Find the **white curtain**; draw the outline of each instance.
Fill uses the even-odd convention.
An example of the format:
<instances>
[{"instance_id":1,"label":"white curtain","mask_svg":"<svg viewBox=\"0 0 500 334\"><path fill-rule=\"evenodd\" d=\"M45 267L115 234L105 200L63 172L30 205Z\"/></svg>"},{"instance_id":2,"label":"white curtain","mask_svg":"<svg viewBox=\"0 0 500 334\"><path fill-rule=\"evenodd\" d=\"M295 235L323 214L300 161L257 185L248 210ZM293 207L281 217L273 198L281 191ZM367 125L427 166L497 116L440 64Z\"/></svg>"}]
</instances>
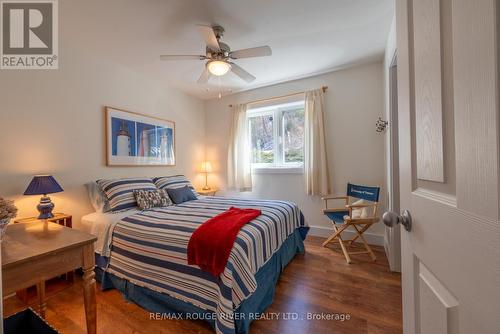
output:
<instances>
[{"instance_id":1,"label":"white curtain","mask_svg":"<svg viewBox=\"0 0 500 334\"><path fill-rule=\"evenodd\" d=\"M250 147L248 135L248 127L246 115L247 107L245 103L233 106L233 111L228 152L227 168L228 182L228 188L240 191L252 191L251 161L250 160Z\"/></svg>"},{"instance_id":2,"label":"white curtain","mask_svg":"<svg viewBox=\"0 0 500 334\"><path fill-rule=\"evenodd\" d=\"M325 133L324 114L325 105L324 100L324 93L322 89L315 90L306 92L305 97L305 118L304 157L304 171L306 187L306 191L308 195L327 195L331 193L327 154Z\"/></svg>"}]
</instances>

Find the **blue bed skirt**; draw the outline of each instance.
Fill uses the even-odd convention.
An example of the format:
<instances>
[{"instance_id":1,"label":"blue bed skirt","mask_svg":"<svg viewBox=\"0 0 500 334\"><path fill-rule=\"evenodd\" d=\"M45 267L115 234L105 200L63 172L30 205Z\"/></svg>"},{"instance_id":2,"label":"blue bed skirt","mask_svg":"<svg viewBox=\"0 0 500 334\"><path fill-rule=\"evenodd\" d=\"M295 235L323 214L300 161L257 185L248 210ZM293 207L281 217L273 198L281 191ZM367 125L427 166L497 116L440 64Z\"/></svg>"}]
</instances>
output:
<instances>
[{"instance_id":1,"label":"blue bed skirt","mask_svg":"<svg viewBox=\"0 0 500 334\"><path fill-rule=\"evenodd\" d=\"M282 271L297 253L305 253L303 241L310 227L302 227L295 230L284 242L278 251L256 272L257 289L250 297L243 301L235 312L235 325L237 334L248 334L250 324L257 314L264 312L272 303L277 282ZM96 278L101 284L101 290L116 288L123 294L124 298L141 306L150 312L175 315L182 314L191 314L191 319L196 318L208 321L213 328L215 328L215 321L213 313L172 297L168 295L135 285L126 280L105 272L100 268L106 266L107 259L96 255Z\"/></svg>"}]
</instances>

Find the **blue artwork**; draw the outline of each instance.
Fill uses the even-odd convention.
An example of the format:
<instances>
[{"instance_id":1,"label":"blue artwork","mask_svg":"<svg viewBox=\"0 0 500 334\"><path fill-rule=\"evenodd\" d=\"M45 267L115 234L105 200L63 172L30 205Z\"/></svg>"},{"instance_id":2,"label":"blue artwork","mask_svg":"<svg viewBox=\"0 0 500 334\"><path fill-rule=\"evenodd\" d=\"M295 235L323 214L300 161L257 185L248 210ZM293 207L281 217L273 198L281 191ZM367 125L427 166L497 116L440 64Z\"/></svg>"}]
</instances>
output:
<instances>
[{"instance_id":1,"label":"blue artwork","mask_svg":"<svg viewBox=\"0 0 500 334\"><path fill-rule=\"evenodd\" d=\"M112 141L112 155L117 156L136 156L136 131L135 127L136 123L132 121L113 117L111 119Z\"/></svg>"},{"instance_id":2,"label":"blue artwork","mask_svg":"<svg viewBox=\"0 0 500 334\"><path fill-rule=\"evenodd\" d=\"M154 125L137 122L137 156L146 157L157 157L155 150L157 145L156 127Z\"/></svg>"},{"instance_id":3,"label":"blue artwork","mask_svg":"<svg viewBox=\"0 0 500 334\"><path fill-rule=\"evenodd\" d=\"M173 128L156 127L157 137L157 144L156 148L157 156L163 159L169 159L173 158Z\"/></svg>"},{"instance_id":4,"label":"blue artwork","mask_svg":"<svg viewBox=\"0 0 500 334\"><path fill-rule=\"evenodd\" d=\"M136 165L175 165L175 123L171 121L150 117L117 109L106 107L107 119L107 145L108 150L107 161L108 165L121 165L125 166Z\"/></svg>"}]
</instances>

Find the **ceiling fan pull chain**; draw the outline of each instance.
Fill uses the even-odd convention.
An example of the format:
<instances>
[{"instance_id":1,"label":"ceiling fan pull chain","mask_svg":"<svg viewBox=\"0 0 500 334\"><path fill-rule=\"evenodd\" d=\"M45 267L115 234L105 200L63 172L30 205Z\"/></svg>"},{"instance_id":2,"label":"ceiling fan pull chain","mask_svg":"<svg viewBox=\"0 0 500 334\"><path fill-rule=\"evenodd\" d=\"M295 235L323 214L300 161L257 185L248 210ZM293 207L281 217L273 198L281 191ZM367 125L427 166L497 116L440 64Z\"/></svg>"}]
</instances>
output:
<instances>
[{"instance_id":1,"label":"ceiling fan pull chain","mask_svg":"<svg viewBox=\"0 0 500 334\"><path fill-rule=\"evenodd\" d=\"M221 81L221 77L220 76L216 77L218 78L218 83L219 89L218 98L221 99L222 97Z\"/></svg>"}]
</instances>

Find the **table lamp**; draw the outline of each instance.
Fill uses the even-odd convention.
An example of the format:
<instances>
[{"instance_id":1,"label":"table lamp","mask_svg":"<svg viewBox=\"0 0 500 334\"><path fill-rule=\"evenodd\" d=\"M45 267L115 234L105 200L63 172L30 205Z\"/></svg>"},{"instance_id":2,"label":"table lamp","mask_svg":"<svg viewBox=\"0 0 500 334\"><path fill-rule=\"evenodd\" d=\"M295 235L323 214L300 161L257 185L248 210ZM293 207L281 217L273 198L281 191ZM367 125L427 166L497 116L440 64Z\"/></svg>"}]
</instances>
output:
<instances>
[{"instance_id":1,"label":"table lamp","mask_svg":"<svg viewBox=\"0 0 500 334\"><path fill-rule=\"evenodd\" d=\"M201 170L204 174L205 172L205 186L201 189L206 190L210 190L210 188L208 185L208 173L211 173L212 171L212 167L211 162L207 161L203 161L201 165Z\"/></svg>"},{"instance_id":2,"label":"table lamp","mask_svg":"<svg viewBox=\"0 0 500 334\"><path fill-rule=\"evenodd\" d=\"M54 206L47 194L62 192L63 190L54 178L50 175L35 175L23 195L43 195L41 198L37 208L40 213L37 219L48 219L54 217L52 213Z\"/></svg>"}]
</instances>

